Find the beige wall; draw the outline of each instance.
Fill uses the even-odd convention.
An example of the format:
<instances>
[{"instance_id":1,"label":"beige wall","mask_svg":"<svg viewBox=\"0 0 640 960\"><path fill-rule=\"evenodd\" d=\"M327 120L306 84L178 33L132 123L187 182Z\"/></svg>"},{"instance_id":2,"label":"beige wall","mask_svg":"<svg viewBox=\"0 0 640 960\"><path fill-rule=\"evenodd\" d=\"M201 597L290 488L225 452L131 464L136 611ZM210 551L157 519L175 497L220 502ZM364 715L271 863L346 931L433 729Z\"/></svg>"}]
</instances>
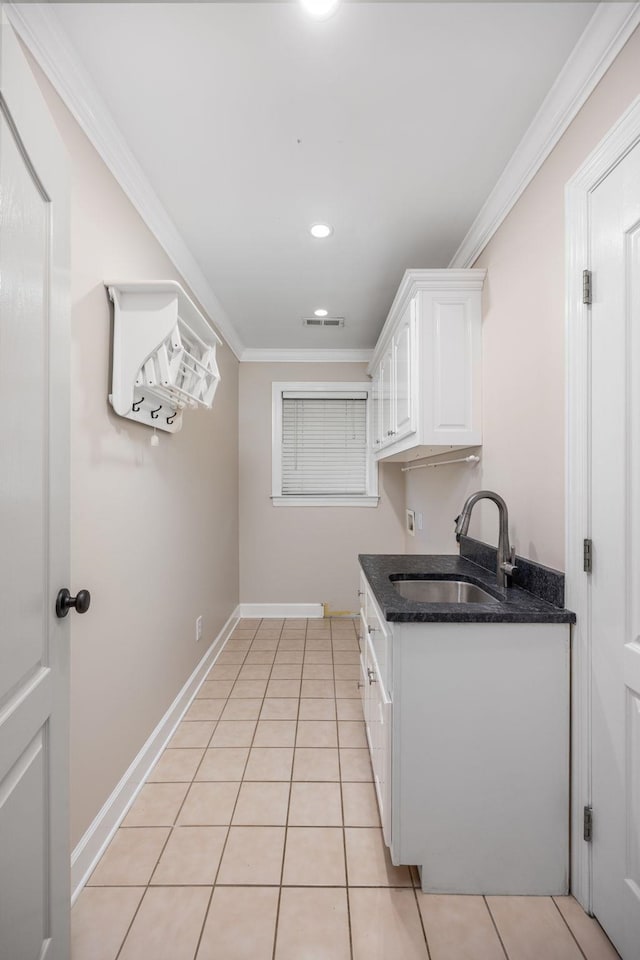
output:
<instances>
[{"instance_id":1,"label":"beige wall","mask_svg":"<svg viewBox=\"0 0 640 960\"><path fill-rule=\"evenodd\" d=\"M483 386L484 398L482 464L475 470L463 465L407 474L407 506L423 511L428 520L422 535L407 539L407 550L418 552L455 551L451 519L458 514L467 493L484 487L498 491L506 500L511 514L511 535L520 554L564 570L565 503L564 478L565 435L564 278L565 261L564 188L570 178L632 101L640 94L640 31L636 31L475 264L488 270L484 299L483 342ZM472 521L469 533L491 543L497 543L497 513L489 503Z\"/></svg>"},{"instance_id":2,"label":"beige wall","mask_svg":"<svg viewBox=\"0 0 640 960\"><path fill-rule=\"evenodd\" d=\"M222 378L213 411L185 412L182 432L172 436L160 432L160 446L150 447L151 430L115 416L107 403L111 320L104 281L180 279L176 271L56 94L34 65L36 75L70 155L72 174L72 336L71 589L90 588L93 603L87 616L72 618L71 748L72 844L76 844L237 604L238 600L238 538L237 411L238 363L226 346L218 351ZM195 618L204 616L204 642L195 643Z\"/></svg>"},{"instance_id":3,"label":"beige wall","mask_svg":"<svg viewBox=\"0 0 640 960\"><path fill-rule=\"evenodd\" d=\"M246 603L328 603L333 611L357 611L358 554L403 552L404 487L398 465L389 465L379 471L380 502L377 508L353 507L274 507L271 502L271 427L272 381L367 381L366 364L242 363L240 370L240 600Z\"/></svg>"}]
</instances>

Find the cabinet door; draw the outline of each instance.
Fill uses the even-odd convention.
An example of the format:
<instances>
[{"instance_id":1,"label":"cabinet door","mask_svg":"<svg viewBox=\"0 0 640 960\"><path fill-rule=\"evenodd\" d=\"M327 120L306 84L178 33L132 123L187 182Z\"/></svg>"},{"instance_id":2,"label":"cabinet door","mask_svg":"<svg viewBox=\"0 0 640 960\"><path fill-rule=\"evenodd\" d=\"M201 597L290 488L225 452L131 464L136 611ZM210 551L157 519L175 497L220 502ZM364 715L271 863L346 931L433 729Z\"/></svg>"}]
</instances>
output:
<instances>
[{"instance_id":1,"label":"cabinet door","mask_svg":"<svg viewBox=\"0 0 640 960\"><path fill-rule=\"evenodd\" d=\"M365 721L365 731L366 729L366 721L368 708L367 699L368 684L367 677L366 646L363 645L363 648L360 654L360 672L359 683L360 693Z\"/></svg>"},{"instance_id":2,"label":"cabinet door","mask_svg":"<svg viewBox=\"0 0 640 960\"><path fill-rule=\"evenodd\" d=\"M423 341L421 360L421 375L426 377L422 431L422 443L432 445L471 446L482 442L481 425L481 352L480 345L481 323L481 303L479 291L448 291L422 293L419 309L419 324Z\"/></svg>"},{"instance_id":3,"label":"cabinet door","mask_svg":"<svg viewBox=\"0 0 640 960\"><path fill-rule=\"evenodd\" d=\"M363 661L365 674L362 680L365 684L364 699L365 725L370 751L374 782L385 843L390 847L391 839L391 703L386 696L372 643L367 639Z\"/></svg>"},{"instance_id":4,"label":"cabinet door","mask_svg":"<svg viewBox=\"0 0 640 960\"><path fill-rule=\"evenodd\" d=\"M371 433L370 444L374 454L380 449L382 437L382 408L381 385L381 370L379 366L375 371L372 378L371 399Z\"/></svg>"},{"instance_id":5,"label":"cabinet door","mask_svg":"<svg viewBox=\"0 0 640 960\"><path fill-rule=\"evenodd\" d=\"M371 648L365 632L360 657L360 674L361 694L366 736L373 766L373 758L375 747L375 731L372 720L371 711L371 705L372 701L371 688L372 684L369 682L370 670L372 669Z\"/></svg>"},{"instance_id":6,"label":"cabinet door","mask_svg":"<svg viewBox=\"0 0 640 960\"><path fill-rule=\"evenodd\" d=\"M380 365L380 418L379 424L381 447L385 447L394 441L394 436L393 385L393 341L383 355Z\"/></svg>"},{"instance_id":7,"label":"cabinet door","mask_svg":"<svg viewBox=\"0 0 640 960\"><path fill-rule=\"evenodd\" d=\"M414 393L416 388L414 372L416 341L415 316L415 298L412 298L406 308L393 339L394 353L394 385L393 398L395 409L395 428L394 442L416 432L415 412L417 405Z\"/></svg>"},{"instance_id":8,"label":"cabinet door","mask_svg":"<svg viewBox=\"0 0 640 960\"><path fill-rule=\"evenodd\" d=\"M391 690L391 674L392 670L391 657L391 641L387 623L379 616L368 587L365 590L365 613L364 636L367 637L372 647L374 658L386 691Z\"/></svg>"}]
</instances>

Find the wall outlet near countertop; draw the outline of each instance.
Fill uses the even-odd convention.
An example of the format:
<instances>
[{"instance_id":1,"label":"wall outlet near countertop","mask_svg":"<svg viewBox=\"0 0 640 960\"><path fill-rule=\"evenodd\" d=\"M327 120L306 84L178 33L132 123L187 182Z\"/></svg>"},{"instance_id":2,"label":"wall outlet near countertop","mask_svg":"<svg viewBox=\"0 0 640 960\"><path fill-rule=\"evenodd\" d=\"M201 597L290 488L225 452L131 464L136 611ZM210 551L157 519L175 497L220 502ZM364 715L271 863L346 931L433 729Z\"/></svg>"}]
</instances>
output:
<instances>
[{"instance_id":1,"label":"wall outlet near countertop","mask_svg":"<svg viewBox=\"0 0 640 960\"><path fill-rule=\"evenodd\" d=\"M406 509L406 527L407 531L411 536L415 536L416 520L415 511L411 509Z\"/></svg>"},{"instance_id":2,"label":"wall outlet near countertop","mask_svg":"<svg viewBox=\"0 0 640 960\"><path fill-rule=\"evenodd\" d=\"M201 614L196 620L196 641L197 643L201 642L203 634L203 618Z\"/></svg>"}]
</instances>

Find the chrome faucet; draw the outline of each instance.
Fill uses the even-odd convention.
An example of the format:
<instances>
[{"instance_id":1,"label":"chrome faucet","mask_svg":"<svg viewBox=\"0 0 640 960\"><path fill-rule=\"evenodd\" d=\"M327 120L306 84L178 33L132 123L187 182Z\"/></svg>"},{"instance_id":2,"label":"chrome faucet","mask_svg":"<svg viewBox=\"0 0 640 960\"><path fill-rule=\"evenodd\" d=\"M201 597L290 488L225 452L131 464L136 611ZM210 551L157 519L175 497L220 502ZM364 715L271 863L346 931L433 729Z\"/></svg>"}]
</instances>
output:
<instances>
[{"instance_id":1,"label":"chrome faucet","mask_svg":"<svg viewBox=\"0 0 640 960\"><path fill-rule=\"evenodd\" d=\"M467 498L461 513L456 519L455 533L458 543L462 535L466 537L473 508L480 499L487 499L492 501L497 505L499 513L499 539L497 551L496 577L498 587L505 589L507 584L506 577L512 575L517 568L515 562L515 548L510 547L508 529L508 510L505 502L497 493L490 491L478 491Z\"/></svg>"}]
</instances>

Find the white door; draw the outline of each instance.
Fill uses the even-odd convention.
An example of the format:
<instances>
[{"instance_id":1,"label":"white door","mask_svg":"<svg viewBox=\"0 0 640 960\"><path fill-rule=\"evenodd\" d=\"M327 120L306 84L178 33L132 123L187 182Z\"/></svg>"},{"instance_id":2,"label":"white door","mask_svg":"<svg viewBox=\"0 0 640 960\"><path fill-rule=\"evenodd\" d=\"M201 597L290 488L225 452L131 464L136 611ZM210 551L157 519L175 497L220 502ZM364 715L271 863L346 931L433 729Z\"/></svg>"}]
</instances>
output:
<instances>
[{"instance_id":1,"label":"white door","mask_svg":"<svg viewBox=\"0 0 640 960\"><path fill-rule=\"evenodd\" d=\"M592 379L591 515L594 556L590 587L592 646L592 715L593 911L625 960L640 959L640 147L639 143L592 192L590 209L593 286L591 371Z\"/></svg>"},{"instance_id":2,"label":"white door","mask_svg":"<svg viewBox=\"0 0 640 960\"><path fill-rule=\"evenodd\" d=\"M68 178L66 158L53 124L12 30L0 8L0 666L0 958L10 960L69 960L68 724L69 619L57 619L54 610L58 589L68 586L69 563L68 442L69 319Z\"/></svg>"}]
</instances>

